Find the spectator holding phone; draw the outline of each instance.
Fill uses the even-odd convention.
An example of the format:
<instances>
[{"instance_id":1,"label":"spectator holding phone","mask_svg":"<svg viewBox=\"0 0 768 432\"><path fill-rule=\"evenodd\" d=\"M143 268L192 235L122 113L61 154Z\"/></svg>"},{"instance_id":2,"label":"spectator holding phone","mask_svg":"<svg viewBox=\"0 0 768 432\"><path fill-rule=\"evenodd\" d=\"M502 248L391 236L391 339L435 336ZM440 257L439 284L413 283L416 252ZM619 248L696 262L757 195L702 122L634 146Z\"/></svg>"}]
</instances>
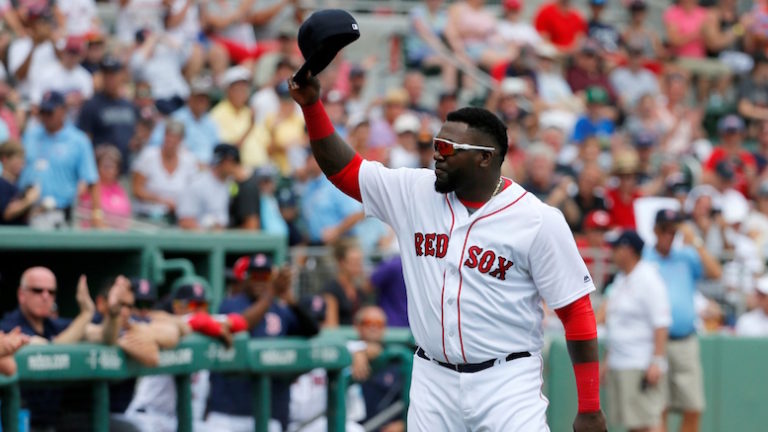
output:
<instances>
[{"instance_id":1,"label":"spectator holding phone","mask_svg":"<svg viewBox=\"0 0 768 432\"><path fill-rule=\"evenodd\" d=\"M667 336L671 318L666 286L656 267L641 259L644 242L634 230L623 231L612 243L614 263L621 270L607 290L607 307L606 326L608 334L606 355L601 370L606 378L608 398L611 402L608 414L611 423L633 431L649 431L660 426L665 405L665 376L667 368L666 351Z\"/></svg>"}]
</instances>

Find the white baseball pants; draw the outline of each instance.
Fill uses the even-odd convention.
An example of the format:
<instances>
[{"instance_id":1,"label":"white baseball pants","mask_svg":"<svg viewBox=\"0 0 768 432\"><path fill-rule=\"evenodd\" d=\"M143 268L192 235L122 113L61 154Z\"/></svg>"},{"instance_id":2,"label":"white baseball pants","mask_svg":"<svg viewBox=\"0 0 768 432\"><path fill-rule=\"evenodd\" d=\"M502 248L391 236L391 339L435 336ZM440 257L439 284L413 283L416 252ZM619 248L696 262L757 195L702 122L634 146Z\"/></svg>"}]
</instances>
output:
<instances>
[{"instance_id":1,"label":"white baseball pants","mask_svg":"<svg viewBox=\"0 0 768 432\"><path fill-rule=\"evenodd\" d=\"M508 362L502 361L487 369L473 373L460 373L414 355L414 359L407 426L409 432L432 432L437 431L466 432L529 432L550 431L546 422L547 399L542 392L543 358L537 353L530 357L516 359Z\"/></svg>"}]
</instances>

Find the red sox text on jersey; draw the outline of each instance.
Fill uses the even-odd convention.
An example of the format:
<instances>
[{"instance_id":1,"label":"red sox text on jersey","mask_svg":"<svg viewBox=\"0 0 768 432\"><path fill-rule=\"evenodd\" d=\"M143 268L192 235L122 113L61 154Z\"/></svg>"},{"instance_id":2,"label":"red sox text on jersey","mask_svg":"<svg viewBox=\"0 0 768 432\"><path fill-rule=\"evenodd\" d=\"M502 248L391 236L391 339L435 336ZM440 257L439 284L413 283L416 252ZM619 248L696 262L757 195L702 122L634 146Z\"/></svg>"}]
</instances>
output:
<instances>
[{"instance_id":1,"label":"red sox text on jersey","mask_svg":"<svg viewBox=\"0 0 768 432\"><path fill-rule=\"evenodd\" d=\"M490 249L485 250L481 247L473 245L468 248L468 258L464 261L463 265L469 268L476 269L482 273L503 281L506 280L506 272L514 265L512 261L498 254L494 251ZM418 232L414 234L415 248L417 256L432 256L438 258L444 258L447 252L449 237L447 234L430 233L425 234Z\"/></svg>"}]
</instances>

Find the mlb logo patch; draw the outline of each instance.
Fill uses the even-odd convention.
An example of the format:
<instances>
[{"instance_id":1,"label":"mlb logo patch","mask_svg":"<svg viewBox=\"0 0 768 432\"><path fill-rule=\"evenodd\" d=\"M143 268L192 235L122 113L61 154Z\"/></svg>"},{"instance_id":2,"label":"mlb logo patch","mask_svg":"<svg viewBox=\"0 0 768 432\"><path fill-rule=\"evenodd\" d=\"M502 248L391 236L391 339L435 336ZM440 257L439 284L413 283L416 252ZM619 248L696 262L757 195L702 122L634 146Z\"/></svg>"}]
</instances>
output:
<instances>
[{"instance_id":1,"label":"mlb logo patch","mask_svg":"<svg viewBox=\"0 0 768 432\"><path fill-rule=\"evenodd\" d=\"M352 25L352 29L355 30L359 30L359 28L357 24L353 23Z\"/></svg>"},{"instance_id":2,"label":"mlb logo patch","mask_svg":"<svg viewBox=\"0 0 768 432\"><path fill-rule=\"evenodd\" d=\"M200 297L202 297L204 293L203 287L199 284L194 284L193 287L193 289L195 296Z\"/></svg>"}]
</instances>

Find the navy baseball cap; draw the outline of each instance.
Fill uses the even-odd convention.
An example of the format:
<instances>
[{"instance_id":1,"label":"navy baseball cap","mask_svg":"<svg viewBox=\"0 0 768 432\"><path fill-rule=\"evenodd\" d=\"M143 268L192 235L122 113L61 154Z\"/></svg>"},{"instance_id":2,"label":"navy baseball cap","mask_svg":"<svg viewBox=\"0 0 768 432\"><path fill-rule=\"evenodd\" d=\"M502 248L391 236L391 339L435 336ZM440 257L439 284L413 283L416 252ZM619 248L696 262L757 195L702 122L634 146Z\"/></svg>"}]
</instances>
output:
<instances>
[{"instance_id":1,"label":"navy baseball cap","mask_svg":"<svg viewBox=\"0 0 768 432\"><path fill-rule=\"evenodd\" d=\"M652 133L642 132L635 135L633 141L636 148L643 149L649 148L654 146L656 142L656 138Z\"/></svg>"},{"instance_id":2,"label":"navy baseball cap","mask_svg":"<svg viewBox=\"0 0 768 432\"><path fill-rule=\"evenodd\" d=\"M660 209L656 214L655 218L655 222L657 225L662 224L673 223L677 223L682 221L682 215L678 212L672 209Z\"/></svg>"},{"instance_id":3,"label":"navy baseball cap","mask_svg":"<svg viewBox=\"0 0 768 432\"><path fill-rule=\"evenodd\" d=\"M735 174L735 171L732 163L726 160L722 160L716 164L715 169L716 174L725 180L728 181L732 180Z\"/></svg>"},{"instance_id":4,"label":"navy baseball cap","mask_svg":"<svg viewBox=\"0 0 768 432\"><path fill-rule=\"evenodd\" d=\"M171 298L174 300L197 301L207 301L207 293L210 289L209 283L201 277L197 276L186 276L176 280L171 289Z\"/></svg>"},{"instance_id":5,"label":"navy baseball cap","mask_svg":"<svg viewBox=\"0 0 768 432\"><path fill-rule=\"evenodd\" d=\"M100 69L105 72L115 72L123 70L123 65L121 61L114 56L108 55L103 58L100 64Z\"/></svg>"},{"instance_id":6,"label":"navy baseball cap","mask_svg":"<svg viewBox=\"0 0 768 432\"><path fill-rule=\"evenodd\" d=\"M719 133L728 133L741 132L745 129L745 125L743 120L737 115L732 114L726 116L719 120L717 127Z\"/></svg>"},{"instance_id":7,"label":"navy baseball cap","mask_svg":"<svg viewBox=\"0 0 768 432\"><path fill-rule=\"evenodd\" d=\"M233 279L241 281L246 280L252 272L267 273L271 273L273 268L272 260L267 254L259 253L252 256L245 256L238 259L234 264L232 270Z\"/></svg>"},{"instance_id":8,"label":"navy baseball cap","mask_svg":"<svg viewBox=\"0 0 768 432\"><path fill-rule=\"evenodd\" d=\"M213 152L211 163L213 165L217 165L222 162L226 160L231 160L236 163L240 163L240 156L239 149L233 145L224 143L220 143L215 146Z\"/></svg>"},{"instance_id":9,"label":"navy baseball cap","mask_svg":"<svg viewBox=\"0 0 768 432\"><path fill-rule=\"evenodd\" d=\"M132 278L130 281L132 291L137 302L142 301L152 302L157 301L158 297L157 287L147 279L139 278Z\"/></svg>"},{"instance_id":10,"label":"navy baseball cap","mask_svg":"<svg viewBox=\"0 0 768 432\"><path fill-rule=\"evenodd\" d=\"M637 255L641 254L644 246L644 242L637 232L633 230L626 230L621 233L616 239L611 242L611 246L615 248L621 246L627 246L631 248Z\"/></svg>"},{"instance_id":11,"label":"navy baseball cap","mask_svg":"<svg viewBox=\"0 0 768 432\"><path fill-rule=\"evenodd\" d=\"M326 303L324 299L321 295L316 294L305 296L299 299L298 303L300 307L310 315L316 322L320 323L325 320L326 310Z\"/></svg>"},{"instance_id":12,"label":"navy baseball cap","mask_svg":"<svg viewBox=\"0 0 768 432\"><path fill-rule=\"evenodd\" d=\"M49 91L44 94L40 103L39 107L41 112L50 112L59 107L64 106L66 102L63 94L57 91Z\"/></svg>"},{"instance_id":13,"label":"navy baseball cap","mask_svg":"<svg viewBox=\"0 0 768 432\"><path fill-rule=\"evenodd\" d=\"M358 39L360 35L358 23L349 12L339 9L327 9L315 12L303 23L299 29L297 41L305 62L296 73L295 79L300 82L305 78L308 70L314 77L330 64L341 49Z\"/></svg>"}]
</instances>

